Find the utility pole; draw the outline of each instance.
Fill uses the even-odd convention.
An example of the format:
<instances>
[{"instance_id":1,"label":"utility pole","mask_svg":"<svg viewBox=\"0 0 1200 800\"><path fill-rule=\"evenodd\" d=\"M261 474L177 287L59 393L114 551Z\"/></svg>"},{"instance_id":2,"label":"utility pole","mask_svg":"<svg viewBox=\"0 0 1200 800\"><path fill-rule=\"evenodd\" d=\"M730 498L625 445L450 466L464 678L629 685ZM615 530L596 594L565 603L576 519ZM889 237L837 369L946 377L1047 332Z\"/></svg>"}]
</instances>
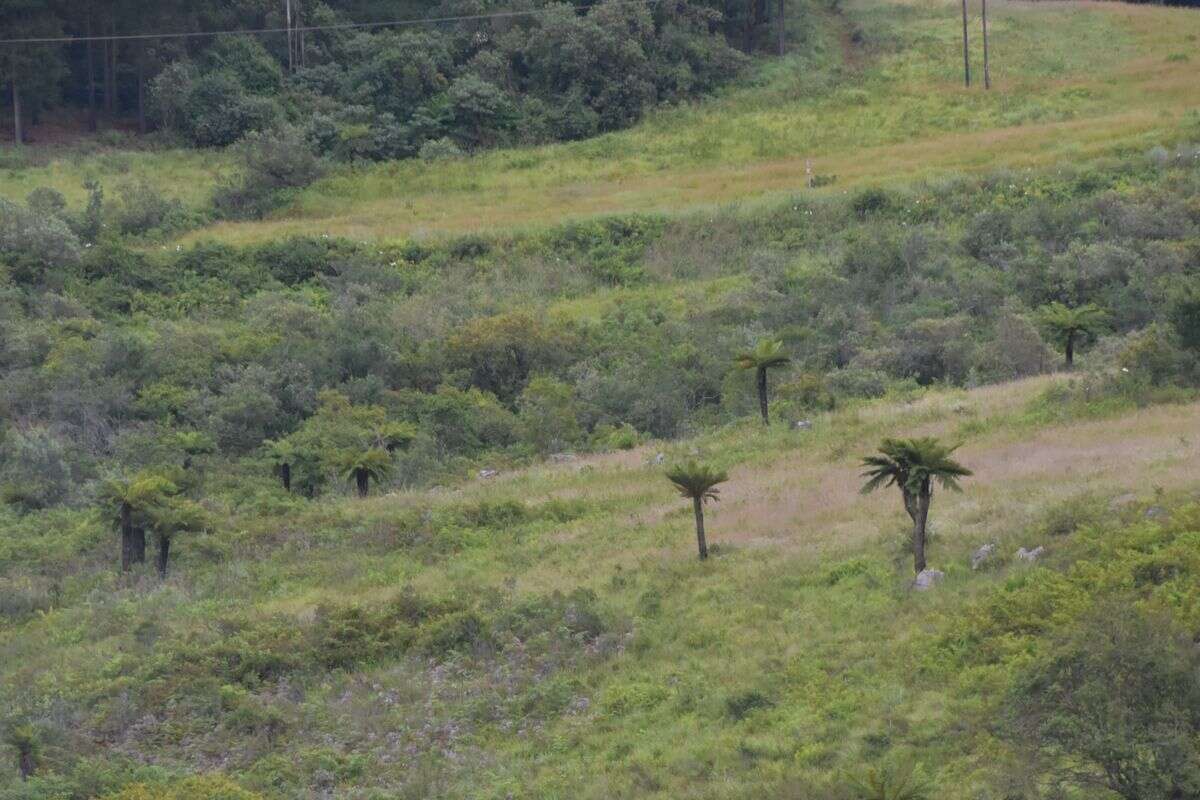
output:
<instances>
[{"instance_id":1,"label":"utility pole","mask_svg":"<svg viewBox=\"0 0 1200 800\"><path fill-rule=\"evenodd\" d=\"M968 9L967 0L962 0L962 17L963 39L963 50L965 83L966 87L970 88L970 70L968 28Z\"/></svg>"},{"instance_id":2,"label":"utility pole","mask_svg":"<svg viewBox=\"0 0 1200 800\"><path fill-rule=\"evenodd\" d=\"M778 4L777 8L778 12L778 56L785 56L785 0L778 0Z\"/></svg>"},{"instance_id":3,"label":"utility pole","mask_svg":"<svg viewBox=\"0 0 1200 800\"><path fill-rule=\"evenodd\" d=\"M288 63L289 67L289 73L294 73L295 69L295 46L292 22L291 4L291 0L285 0L285 14L287 33Z\"/></svg>"},{"instance_id":4,"label":"utility pole","mask_svg":"<svg viewBox=\"0 0 1200 800\"><path fill-rule=\"evenodd\" d=\"M991 86L990 75L988 42L987 9L987 0L982 0L982 15L983 55L984 85L985 90L990 90Z\"/></svg>"},{"instance_id":5,"label":"utility pole","mask_svg":"<svg viewBox=\"0 0 1200 800\"><path fill-rule=\"evenodd\" d=\"M11 79L12 89L12 99L14 119L14 141L16 147L22 147L24 143L23 134L22 114L20 100L19 84L17 74L17 60L15 50L11 57L12 73Z\"/></svg>"},{"instance_id":6,"label":"utility pole","mask_svg":"<svg viewBox=\"0 0 1200 800\"><path fill-rule=\"evenodd\" d=\"M98 125L97 121L96 88L96 83L94 57L92 37L93 30L92 26L93 10L89 4L87 14L86 33L88 37L86 44L87 74L88 88L88 128L90 132L96 132Z\"/></svg>"}]
</instances>

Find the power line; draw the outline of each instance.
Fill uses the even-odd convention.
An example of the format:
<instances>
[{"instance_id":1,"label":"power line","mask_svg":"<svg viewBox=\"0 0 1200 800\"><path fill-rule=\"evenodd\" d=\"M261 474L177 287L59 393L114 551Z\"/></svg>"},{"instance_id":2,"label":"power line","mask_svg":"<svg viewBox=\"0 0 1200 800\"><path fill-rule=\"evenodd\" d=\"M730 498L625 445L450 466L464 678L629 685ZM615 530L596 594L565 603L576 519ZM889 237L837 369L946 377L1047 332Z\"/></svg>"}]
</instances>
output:
<instances>
[{"instance_id":1,"label":"power line","mask_svg":"<svg viewBox=\"0 0 1200 800\"><path fill-rule=\"evenodd\" d=\"M355 22L285 28L236 29L229 30L162 33L117 34L88 36L39 37L0 40L0 45L43 44L67 44L93 42L163 39L185 39L226 36L275 34L360 29L372 29L511 18L558 12L558 6L549 8L482 14L371 22ZM608 6L656 5L660 0L605 0ZM599 4L599 0L571 7L576 9L593 7Z\"/></svg>"}]
</instances>

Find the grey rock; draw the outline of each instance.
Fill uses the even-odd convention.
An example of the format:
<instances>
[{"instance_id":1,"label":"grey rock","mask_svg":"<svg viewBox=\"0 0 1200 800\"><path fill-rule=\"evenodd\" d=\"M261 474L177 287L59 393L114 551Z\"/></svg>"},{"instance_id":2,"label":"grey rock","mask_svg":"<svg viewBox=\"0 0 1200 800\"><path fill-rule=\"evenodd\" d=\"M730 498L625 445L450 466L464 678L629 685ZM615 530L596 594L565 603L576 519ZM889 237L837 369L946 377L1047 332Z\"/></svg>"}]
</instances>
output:
<instances>
[{"instance_id":1,"label":"grey rock","mask_svg":"<svg viewBox=\"0 0 1200 800\"><path fill-rule=\"evenodd\" d=\"M1045 553L1045 547L1040 545L1032 549L1027 549L1023 547L1019 548L1016 554L1018 560L1029 562L1035 562Z\"/></svg>"},{"instance_id":2,"label":"grey rock","mask_svg":"<svg viewBox=\"0 0 1200 800\"><path fill-rule=\"evenodd\" d=\"M939 570L927 568L918 574L914 580L913 587L919 591L924 591L929 589L944 579L945 573Z\"/></svg>"},{"instance_id":3,"label":"grey rock","mask_svg":"<svg viewBox=\"0 0 1200 800\"><path fill-rule=\"evenodd\" d=\"M978 569L995 554L997 547L996 543L986 543L974 551L970 560L972 570Z\"/></svg>"},{"instance_id":4,"label":"grey rock","mask_svg":"<svg viewBox=\"0 0 1200 800\"><path fill-rule=\"evenodd\" d=\"M496 477L499 473L498 470L487 468L479 470L478 476L483 479L488 479Z\"/></svg>"}]
</instances>

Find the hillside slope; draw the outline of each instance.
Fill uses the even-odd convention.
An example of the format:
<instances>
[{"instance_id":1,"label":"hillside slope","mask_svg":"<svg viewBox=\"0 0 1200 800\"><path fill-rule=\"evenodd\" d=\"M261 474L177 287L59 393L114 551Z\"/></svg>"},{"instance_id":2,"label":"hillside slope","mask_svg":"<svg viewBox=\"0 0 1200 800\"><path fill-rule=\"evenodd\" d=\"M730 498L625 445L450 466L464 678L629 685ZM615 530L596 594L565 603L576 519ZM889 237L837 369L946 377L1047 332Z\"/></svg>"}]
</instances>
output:
<instances>
[{"instance_id":1,"label":"hillside slope","mask_svg":"<svg viewBox=\"0 0 1200 800\"><path fill-rule=\"evenodd\" d=\"M463 159L429 162L410 160L340 170L302 193L292 206L265 222L219 224L188 236L257 243L290 233L389 239L548 225L579 217L634 212L677 212L801 192L815 176L818 194L840 193L854 186L1002 167L1043 166L1106 155L1140 152L1171 141L1198 137L1200 92L1194 73L1200 17L1194 10L1102 2L992 2L990 12L993 91L980 88L981 52L977 15L973 20L974 88L962 88L958 4L944 0L848 0L834 12L804 4L793 7L795 56L760 60L744 80L714 99L654 113L632 129L570 144L494 151ZM0 195L19 200L37 186L52 186L77 205L87 200L81 182L90 175L110 188L143 177L193 206L204 206L213 186L233 168L222 154L185 151L143 153L103 150L95 155L54 158L45 166L19 168L0 173Z\"/></svg>"},{"instance_id":2,"label":"hillside slope","mask_svg":"<svg viewBox=\"0 0 1200 800\"><path fill-rule=\"evenodd\" d=\"M103 792L136 777L157 787L174 775L217 770L267 797L801 798L889 757L919 763L943 796L984 797L1007 780L1016 751L998 739L987 720L1002 701L1006 678L1078 604L1056 571L1123 540L1110 526L1132 523L1150 502L1174 508L1199 489L1200 405L1111 406L1104 413L1062 401L1063 377L1046 377L966 392L934 392L818 416L807 431L742 424L664 448L669 463L698 452L731 472L708 521L716 558L695 560L690 508L672 495L651 447L535 467L447 489L300 505L280 493L227 512L220 531L179 545L179 567L162 586L149 575L122 582L110 568L110 532L75 516L70 530L34 532L7 518L3 544L9 589L53 592L35 616L21 617L12 598L0 629L1 700L32 710L46 727L46 761L71 778L38 778L23 788L0 776L0 797L43 797L55 781ZM900 540L902 511L890 492L860 497L857 460L885 436L920 434L964 440L960 459L975 471L964 494L942 493L935 499L932 564L948 573L936 592L914 594ZM1000 637L984 621L1003 597L1029 603L1052 589L1058 614ZM1187 608L1196 577L1185 569L1161 589L1167 606ZM1196 511L1179 508L1157 535L1174 540L1200 523ZM997 569L972 573L968 554L988 540L998 543ZM1048 570L1014 561L1017 547L1047 546ZM984 639L964 654L949 645L966 631ZM1109 556L1105 569L1133 569L1134 555Z\"/></svg>"}]
</instances>

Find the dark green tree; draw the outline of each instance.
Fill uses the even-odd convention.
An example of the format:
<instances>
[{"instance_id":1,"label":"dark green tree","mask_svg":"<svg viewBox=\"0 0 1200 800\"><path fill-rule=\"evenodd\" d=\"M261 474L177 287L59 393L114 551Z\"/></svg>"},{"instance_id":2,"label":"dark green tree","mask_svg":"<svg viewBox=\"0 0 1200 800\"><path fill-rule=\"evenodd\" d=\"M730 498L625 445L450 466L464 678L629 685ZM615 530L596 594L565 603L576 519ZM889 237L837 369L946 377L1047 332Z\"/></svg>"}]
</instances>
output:
<instances>
[{"instance_id":1,"label":"dark green tree","mask_svg":"<svg viewBox=\"0 0 1200 800\"><path fill-rule=\"evenodd\" d=\"M913 522L912 541L915 572L919 574L926 569L926 540L928 516L935 482L947 489L961 491L959 479L973 474L970 470L949 457L958 447L944 445L932 437L906 439L884 439L879 448L880 455L865 456L862 463L867 469L862 476L869 479L862 489L864 495L879 488L894 485L900 489L905 509Z\"/></svg>"},{"instance_id":2,"label":"dark green tree","mask_svg":"<svg viewBox=\"0 0 1200 800\"><path fill-rule=\"evenodd\" d=\"M1077 791L1058 796L1093 797L1098 790L1107 790L1126 800L1177 800L1200 797L1200 649L1168 616L1140 610L1136 598L1121 598L1105 601L1082 618L1064 626L1053 640L1038 647L1041 654L1015 677L1002 719L1002 732L1017 746L1039 753L1060 783Z\"/></svg>"}]
</instances>

